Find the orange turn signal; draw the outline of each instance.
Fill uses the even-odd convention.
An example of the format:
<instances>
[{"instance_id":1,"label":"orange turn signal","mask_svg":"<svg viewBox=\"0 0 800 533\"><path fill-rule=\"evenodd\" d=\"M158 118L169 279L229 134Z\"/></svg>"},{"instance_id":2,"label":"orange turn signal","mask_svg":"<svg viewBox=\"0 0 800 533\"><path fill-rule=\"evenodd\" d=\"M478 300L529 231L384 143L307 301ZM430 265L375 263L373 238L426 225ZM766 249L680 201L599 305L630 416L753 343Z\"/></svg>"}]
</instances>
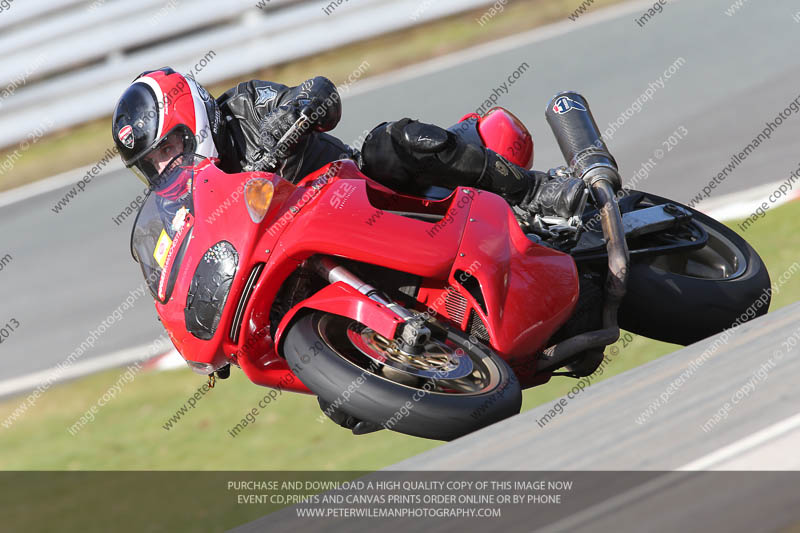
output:
<instances>
[{"instance_id":1,"label":"orange turn signal","mask_svg":"<svg viewBox=\"0 0 800 533\"><path fill-rule=\"evenodd\" d=\"M246 206L251 219L255 223L260 223L264 218L270 206L274 192L274 186L270 180L259 178L254 178L247 182L245 189Z\"/></svg>"}]
</instances>

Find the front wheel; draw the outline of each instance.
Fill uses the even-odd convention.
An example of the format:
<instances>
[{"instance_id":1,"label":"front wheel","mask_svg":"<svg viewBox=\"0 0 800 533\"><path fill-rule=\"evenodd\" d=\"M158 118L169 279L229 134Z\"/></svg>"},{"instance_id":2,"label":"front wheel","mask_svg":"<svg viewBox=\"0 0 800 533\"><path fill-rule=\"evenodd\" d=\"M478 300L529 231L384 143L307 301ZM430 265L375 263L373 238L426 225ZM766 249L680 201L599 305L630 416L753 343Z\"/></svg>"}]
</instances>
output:
<instances>
[{"instance_id":1,"label":"front wheel","mask_svg":"<svg viewBox=\"0 0 800 533\"><path fill-rule=\"evenodd\" d=\"M770 302L770 278L765 265L755 250L734 231L718 221L689 207L667 199L644 192L641 200L636 204L637 209L668 203L677 205L692 212L691 229L709 235L706 243L702 248L682 250L662 255L638 257L632 255L627 291L619 311L619 326L635 333L670 343L688 345L766 313ZM643 238L663 238L658 233Z\"/></svg>"},{"instance_id":2,"label":"front wheel","mask_svg":"<svg viewBox=\"0 0 800 533\"><path fill-rule=\"evenodd\" d=\"M522 398L519 381L505 361L485 347L473 344L460 333L448 330L446 339L431 339L421 354L410 356L400 351L382 336L352 319L327 313L313 312L299 318L286 333L283 351L291 369L307 387L325 401L352 416L400 433L438 440L451 440L511 416L519 412Z\"/></svg>"}]
</instances>

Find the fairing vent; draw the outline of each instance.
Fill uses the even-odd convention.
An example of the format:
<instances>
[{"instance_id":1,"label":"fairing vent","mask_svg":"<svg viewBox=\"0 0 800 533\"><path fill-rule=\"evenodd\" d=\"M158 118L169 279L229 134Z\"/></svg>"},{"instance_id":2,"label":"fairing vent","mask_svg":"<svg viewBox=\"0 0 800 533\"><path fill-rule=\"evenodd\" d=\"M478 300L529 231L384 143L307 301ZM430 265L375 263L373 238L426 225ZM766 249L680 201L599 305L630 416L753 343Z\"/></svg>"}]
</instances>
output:
<instances>
[{"instance_id":1,"label":"fairing vent","mask_svg":"<svg viewBox=\"0 0 800 533\"><path fill-rule=\"evenodd\" d=\"M490 345L488 332L483 322L473 309L470 313L470 317L468 327L469 332L486 345Z\"/></svg>"},{"instance_id":2,"label":"fairing vent","mask_svg":"<svg viewBox=\"0 0 800 533\"><path fill-rule=\"evenodd\" d=\"M471 273L460 270L456 270L454 274L454 279L465 288L470 295L474 298L484 313L487 313L485 300L478 281Z\"/></svg>"},{"instance_id":3,"label":"fairing vent","mask_svg":"<svg viewBox=\"0 0 800 533\"><path fill-rule=\"evenodd\" d=\"M445 308L450 318L458 323L462 323L467 309L467 300L457 289L451 286L448 286L445 301Z\"/></svg>"},{"instance_id":4,"label":"fairing vent","mask_svg":"<svg viewBox=\"0 0 800 533\"><path fill-rule=\"evenodd\" d=\"M229 335L232 342L238 342L244 312L258 280L264 267L264 263L258 263L253 268L244 287L242 294L237 305L236 311L233 319Z\"/></svg>"}]
</instances>

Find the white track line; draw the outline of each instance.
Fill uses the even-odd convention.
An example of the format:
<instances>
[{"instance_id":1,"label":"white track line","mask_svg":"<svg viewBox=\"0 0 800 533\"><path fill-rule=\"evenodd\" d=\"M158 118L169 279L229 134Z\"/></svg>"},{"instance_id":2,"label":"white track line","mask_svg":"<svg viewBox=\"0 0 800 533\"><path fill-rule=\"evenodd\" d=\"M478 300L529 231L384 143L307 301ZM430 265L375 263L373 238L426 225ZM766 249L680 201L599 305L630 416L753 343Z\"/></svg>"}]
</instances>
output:
<instances>
[{"instance_id":1,"label":"white track line","mask_svg":"<svg viewBox=\"0 0 800 533\"><path fill-rule=\"evenodd\" d=\"M177 350L174 348L167 352L151 359L147 363L144 367L145 370L152 371L160 371L171 370L181 368L186 369L188 368L186 362Z\"/></svg>"},{"instance_id":2,"label":"white track line","mask_svg":"<svg viewBox=\"0 0 800 533\"><path fill-rule=\"evenodd\" d=\"M708 470L715 466L744 453L752 449L800 427L800 412L798 414L772 425L738 441L717 450L678 469L680 471L685 471Z\"/></svg>"},{"instance_id":3,"label":"white track line","mask_svg":"<svg viewBox=\"0 0 800 533\"><path fill-rule=\"evenodd\" d=\"M794 191L789 191L774 202L769 202L769 197L786 181L782 180L771 183L755 186L749 189L711 198L707 201L700 202L695 208L717 220L727 220L750 217L760 205L766 201L769 209L800 198L800 190Z\"/></svg>"},{"instance_id":4,"label":"white track line","mask_svg":"<svg viewBox=\"0 0 800 533\"><path fill-rule=\"evenodd\" d=\"M153 342L143 345L114 352L104 356L95 357L72 365L62 370L54 368L14 378L0 382L0 397L14 395L31 390L48 381L55 373L59 376L51 382L51 386L61 382L86 376L98 372L127 365L135 362L149 359L157 355L151 347Z\"/></svg>"}]
</instances>

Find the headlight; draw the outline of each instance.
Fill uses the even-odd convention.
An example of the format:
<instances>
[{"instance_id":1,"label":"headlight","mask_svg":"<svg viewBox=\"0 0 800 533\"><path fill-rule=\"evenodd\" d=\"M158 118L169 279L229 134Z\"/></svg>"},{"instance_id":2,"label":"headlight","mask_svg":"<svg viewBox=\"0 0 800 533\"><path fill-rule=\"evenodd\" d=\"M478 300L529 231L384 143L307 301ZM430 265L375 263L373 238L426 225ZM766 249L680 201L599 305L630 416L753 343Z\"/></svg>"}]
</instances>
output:
<instances>
[{"instance_id":1,"label":"headlight","mask_svg":"<svg viewBox=\"0 0 800 533\"><path fill-rule=\"evenodd\" d=\"M192 280L188 293L184 311L186 328L194 336L203 340L209 340L213 337L219 323L238 265L238 254L232 244L226 241L221 241L211 247L203 256L198 265Z\"/></svg>"},{"instance_id":2,"label":"headlight","mask_svg":"<svg viewBox=\"0 0 800 533\"><path fill-rule=\"evenodd\" d=\"M271 181L261 178L254 178L247 182L245 189L246 206L251 219L255 223L260 223L266 215L272 200L274 192L274 187Z\"/></svg>"},{"instance_id":3,"label":"headlight","mask_svg":"<svg viewBox=\"0 0 800 533\"><path fill-rule=\"evenodd\" d=\"M208 375L216 371L216 369L213 365L205 363L196 362L186 360L188 366L196 373L204 375Z\"/></svg>"}]
</instances>

